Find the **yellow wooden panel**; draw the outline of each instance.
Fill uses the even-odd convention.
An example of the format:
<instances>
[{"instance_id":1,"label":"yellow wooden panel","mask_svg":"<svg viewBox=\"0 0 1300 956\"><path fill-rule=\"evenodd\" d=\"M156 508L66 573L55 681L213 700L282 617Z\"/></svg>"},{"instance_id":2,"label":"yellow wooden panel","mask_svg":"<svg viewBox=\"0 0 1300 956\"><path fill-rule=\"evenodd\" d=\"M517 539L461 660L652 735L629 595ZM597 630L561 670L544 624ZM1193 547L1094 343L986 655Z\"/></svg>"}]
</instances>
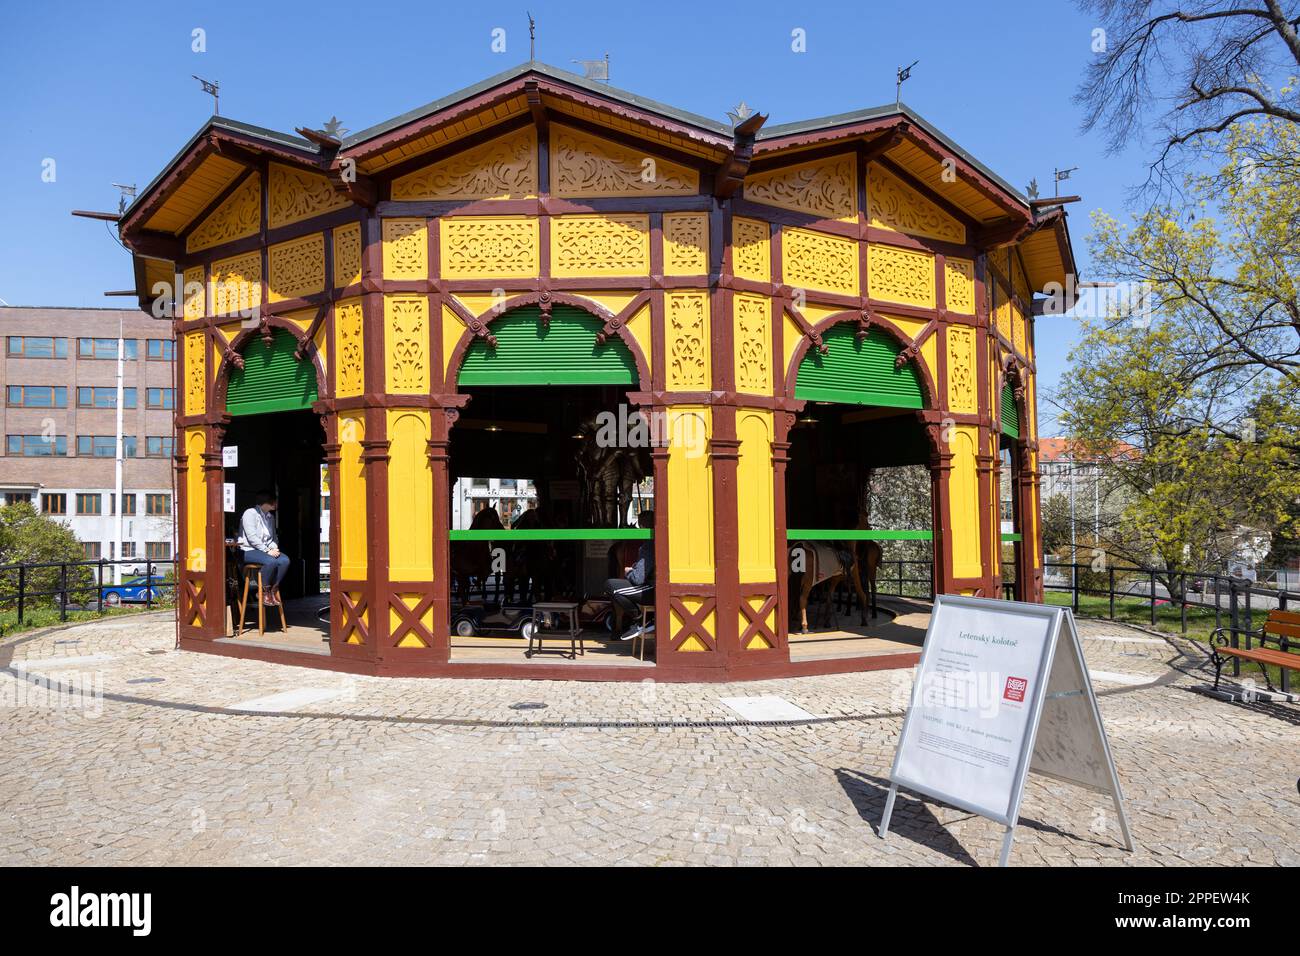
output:
<instances>
[{"instance_id":1,"label":"yellow wooden panel","mask_svg":"<svg viewBox=\"0 0 1300 956\"><path fill-rule=\"evenodd\" d=\"M340 414L338 424L338 438L340 446L340 458L338 487L332 490L331 507L338 512L340 540L337 545L340 576L345 580L364 580L367 575L367 495L365 465L362 459L362 442L365 436L364 418L360 412Z\"/></svg>"},{"instance_id":2,"label":"yellow wooden panel","mask_svg":"<svg viewBox=\"0 0 1300 956\"><path fill-rule=\"evenodd\" d=\"M770 231L768 223L762 221L737 217L732 221L732 273L739 277L768 283L771 279Z\"/></svg>"},{"instance_id":3,"label":"yellow wooden panel","mask_svg":"<svg viewBox=\"0 0 1300 956\"><path fill-rule=\"evenodd\" d=\"M387 414L389 449L388 481L389 579L393 581L429 581L433 574L432 474L427 452L431 435L429 411L424 409L388 409Z\"/></svg>"},{"instance_id":4,"label":"yellow wooden panel","mask_svg":"<svg viewBox=\"0 0 1300 956\"><path fill-rule=\"evenodd\" d=\"M399 280L416 280L428 278L428 261L427 228L424 219L384 219L382 227L384 278Z\"/></svg>"},{"instance_id":5,"label":"yellow wooden panel","mask_svg":"<svg viewBox=\"0 0 1300 956\"><path fill-rule=\"evenodd\" d=\"M392 183L392 199L397 200L453 200L514 199L535 197L538 192L537 142L534 127L529 127L494 139L444 160L398 178Z\"/></svg>"},{"instance_id":6,"label":"yellow wooden panel","mask_svg":"<svg viewBox=\"0 0 1300 956\"><path fill-rule=\"evenodd\" d=\"M771 359L772 346L771 303L767 296L736 292L733 297L733 329L735 360L734 374L737 391L771 395L774 380Z\"/></svg>"},{"instance_id":7,"label":"yellow wooden panel","mask_svg":"<svg viewBox=\"0 0 1300 956\"><path fill-rule=\"evenodd\" d=\"M948 355L948 408L955 413L973 414L978 411L976 347L976 331L973 327L954 325L947 328Z\"/></svg>"},{"instance_id":8,"label":"yellow wooden panel","mask_svg":"<svg viewBox=\"0 0 1300 956\"><path fill-rule=\"evenodd\" d=\"M700 275L708 272L708 254L709 240L708 217L707 213L668 213L663 216L664 275Z\"/></svg>"},{"instance_id":9,"label":"yellow wooden panel","mask_svg":"<svg viewBox=\"0 0 1300 956\"><path fill-rule=\"evenodd\" d=\"M385 372L386 388L389 393L428 393L430 384L429 357L429 329L428 298L422 295L386 295L384 300L385 324Z\"/></svg>"},{"instance_id":10,"label":"yellow wooden panel","mask_svg":"<svg viewBox=\"0 0 1300 956\"><path fill-rule=\"evenodd\" d=\"M268 248L268 301L281 301L287 299L298 298L325 291L324 233L315 233L303 237L272 245Z\"/></svg>"},{"instance_id":11,"label":"yellow wooden panel","mask_svg":"<svg viewBox=\"0 0 1300 956\"><path fill-rule=\"evenodd\" d=\"M186 237L186 252L193 252L257 234L261 226L261 177L255 173L250 176Z\"/></svg>"},{"instance_id":12,"label":"yellow wooden panel","mask_svg":"<svg viewBox=\"0 0 1300 956\"><path fill-rule=\"evenodd\" d=\"M559 198L693 195L699 193L699 176L696 171L647 152L561 125L552 123L550 150L551 193Z\"/></svg>"},{"instance_id":13,"label":"yellow wooden panel","mask_svg":"<svg viewBox=\"0 0 1300 956\"><path fill-rule=\"evenodd\" d=\"M978 429L974 426L952 426L952 468L949 474L949 496L953 559L953 571L956 577L977 577L982 574L977 459L977 441Z\"/></svg>"},{"instance_id":14,"label":"yellow wooden panel","mask_svg":"<svg viewBox=\"0 0 1300 956\"><path fill-rule=\"evenodd\" d=\"M342 398L360 395L364 392L364 323L361 299L340 300L335 306L334 331L334 353L337 357L336 380L336 397Z\"/></svg>"},{"instance_id":15,"label":"yellow wooden panel","mask_svg":"<svg viewBox=\"0 0 1300 956\"><path fill-rule=\"evenodd\" d=\"M638 345L644 357L647 369L653 369L653 351L651 310L648 303L637 310L627 322L626 327Z\"/></svg>"},{"instance_id":16,"label":"yellow wooden panel","mask_svg":"<svg viewBox=\"0 0 1300 956\"><path fill-rule=\"evenodd\" d=\"M360 282L362 273L362 248L360 223L350 223L333 229L333 278L335 288L343 288Z\"/></svg>"},{"instance_id":17,"label":"yellow wooden panel","mask_svg":"<svg viewBox=\"0 0 1300 956\"><path fill-rule=\"evenodd\" d=\"M958 243L966 242L966 231L961 222L925 197L911 186L878 165L872 164L869 169L867 189L870 224L876 227Z\"/></svg>"},{"instance_id":18,"label":"yellow wooden panel","mask_svg":"<svg viewBox=\"0 0 1300 956\"><path fill-rule=\"evenodd\" d=\"M648 275L650 264L650 240L649 217L641 214L556 216L551 219L551 258L552 274L557 277L611 276L631 276Z\"/></svg>"},{"instance_id":19,"label":"yellow wooden panel","mask_svg":"<svg viewBox=\"0 0 1300 956\"><path fill-rule=\"evenodd\" d=\"M205 347L205 334L201 331L192 331L184 335L184 367L182 379L184 383L184 402L183 407L185 415L200 415L206 412L206 393L208 376Z\"/></svg>"},{"instance_id":20,"label":"yellow wooden panel","mask_svg":"<svg viewBox=\"0 0 1300 956\"><path fill-rule=\"evenodd\" d=\"M707 406L672 406L666 414L669 448L668 476L669 496L669 573L667 579L679 583L701 583L714 581L714 513L711 462L707 451L712 411Z\"/></svg>"},{"instance_id":21,"label":"yellow wooden panel","mask_svg":"<svg viewBox=\"0 0 1300 956\"><path fill-rule=\"evenodd\" d=\"M185 562L188 570L198 572L206 570L208 558L206 547L207 509L206 483L203 465L203 457L206 450L206 437L203 428L192 428L185 431L184 445L186 457L185 487L186 491L186 530L187 534Z\"/></svg>"},{"instance_id":22,"label":"yellow wooden panel","mask_svg":"<svg viewBox=\"0 0 1300 956\"><path fill-rule=\"evenodd\" d=\"M948 311L971 315L975 314L974 269L974 261L967 259L948 257L945 261L945 277L946 307Z\"/></svg>"},{"instance_id":23,"label":"yellow wooden panel","mask_svg":"<svg viewBox=\"0 0 1300 956\"><path fill-rule=\"evenodd\" d=\"M260 251L253 251L245 254L213 262L211 268L210 291L213 300L210 304L211 315L222 317L238 316L251 317L261 305L263 271Z\"/></svg>"},{"instance_id":24,"label":"yellow wooden panel","mask_svg":"<svg viewBox=\"0 0 1300 956\"><path fill-rule=\"evenodd\" d=\"M184 287L183 292L183 314L185 319L189 320L205 317L207 305L204 278L205 271L202 265L185 269L183 276Z\"/></svg>"},{"instance_id":25,"label":"yellow wooden panel","mask_svg":"<svg viewBox=\"0 0 1300 956\"><path fill-rule=\"evenodd\" d=\"M851 154L843 154L754 174L746 178L743 188L744 198L750 200L831 220L857 222L857 189L856 158Z\"/></svg>"},{"instance_id":26,"label":"yellow wooden panel","mask_svg":"<svg viewBox=\"0 0 1300 956\"><path fill-rule=\"evenodd\" d=\"M349 206L351 201L338 191L325 176L271 162L269 169L268 186L268 219L270 228L278 228Z\"/></svg>"},{"instance_id":27,"label":"yellow wooden panel","mask_svg":"<svg viewBox=\"0 0 1300 956\"><path fill-rule=\"evenodd\" d=\"M932 254L872 243L868 251L868 290L871 298L934 309L936 301L935 262Z\"/></svg>"},{"instance_id":28,"label":"yellow wooden panel","mask_svg":"<svg viewBox=\"0 0 1300 956\"><path fill-rule=\"evenodd\" d=\"M451 364L454 350L466 330L467 326L449 306L444 305L441 325L444 368L444 375L450 379L452 375Z\"/></svg>"},{"instance_id":29,"label":"yellow wooden panel","mask_svg":"<svg viewBox=\"0 0 1300 956\"><path fill-rule=\"evenodd\" d=\"M665 293L665 322L666 376L668 389L680 391L708 391L710 378L710 304L708 292L703 290L675 290Z\"/></svg>"},{"instance_id":30,"label":"yellow wooden panel","mask_svg":"<svg viewBox=\"0 0 1300 956\"><path fill-rule=\"evenodd\" d=\"M776 576L774 556L774 522L775 504L771 443L773 439L773 417L770 411L741 410L737 415L737 435L740 443L736 482L737 487L739 580L743 583L774 581Z\"/></svg>"},{"instance_id":31,"label":"yellow wooden panel","mask_svg":"<svg viewBox=\"0 0 1300 956\"><path fill-rule=\"evenodd\" d=\"M859 295L859 273L857 240L808 230L787 227L782 229L782 266L784 283L795 288L813 289L848 295Z\"/></svg>"},{"instance_id":32,"label":"yellow wooden panel","mask_svg":"<svg viewBox=\"0 0 1300 956\"><path fill-rule=\"evenodd\" d=\"M440 219L440 273L443 278L501 278L532 277L539 274L539 228L536 218L521 216L457 217Z\"/></svg>"}]
</instances>

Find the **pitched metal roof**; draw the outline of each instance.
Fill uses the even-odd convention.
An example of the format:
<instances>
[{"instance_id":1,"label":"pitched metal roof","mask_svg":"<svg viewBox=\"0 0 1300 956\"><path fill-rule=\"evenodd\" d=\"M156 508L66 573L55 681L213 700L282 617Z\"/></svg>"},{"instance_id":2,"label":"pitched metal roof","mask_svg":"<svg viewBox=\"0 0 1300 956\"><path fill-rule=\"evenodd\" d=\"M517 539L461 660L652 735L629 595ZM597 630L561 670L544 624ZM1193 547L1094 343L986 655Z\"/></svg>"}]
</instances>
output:
<instances>
[{"instance_id":1,"label":"pitched metal roof","mask_svg":"<svg viewBox=\"0 0 1300 956\"><path fill-rule=\"evenodd\" d=\"M732 125L659 102L537 61L528 61L379 124L350 135L342 140L343 151L496 87L528 75L543 76L725 138L732 137ZM1028 198L905 104L898 103L761 128L756 136L759 142L790 136L826 130L896 115L917 126L995 183L1017 202L1028 207ZM241 122L222 116L212 116L137 196L121 217L126 219L192 147L213 128L223 129L311 153L320 153L317 144L295 135Z\"/></svg>"}]
</instances>

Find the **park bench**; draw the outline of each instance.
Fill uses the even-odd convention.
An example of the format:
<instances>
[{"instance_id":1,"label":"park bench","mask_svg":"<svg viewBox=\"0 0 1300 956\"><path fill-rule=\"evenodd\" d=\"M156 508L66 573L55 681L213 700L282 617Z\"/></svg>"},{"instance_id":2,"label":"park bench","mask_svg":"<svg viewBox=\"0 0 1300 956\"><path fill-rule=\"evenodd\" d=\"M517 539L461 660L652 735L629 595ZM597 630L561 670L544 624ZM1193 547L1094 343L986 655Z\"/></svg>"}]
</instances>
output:
<instances>
[{"instance_id":1,"label":"park bench","mask_svg":"<svg viewBox=\"0 0 1300 956\"><path fill-rule=\"evenodd\" d=\"M1233 633L1231 628L1221 627L1214 631L1210 640L1211 661L1215 668L1214 690L1218 690L1223 666L1232 658L1254 661L1262 668L1269 691L1274 689L1266 666L1271 665L1290 670L1300 670L1300 654L1289 653L1290 646L1300 647L1300 612L1270 610L1262 629L1239 632L1247 635L1247 647L1232 646ZM1266 647L1268 641L1276 642L1277 649ZM1256 647L1249 646L1252 639L1260 644Z\"/></svg>"}]
</instances>

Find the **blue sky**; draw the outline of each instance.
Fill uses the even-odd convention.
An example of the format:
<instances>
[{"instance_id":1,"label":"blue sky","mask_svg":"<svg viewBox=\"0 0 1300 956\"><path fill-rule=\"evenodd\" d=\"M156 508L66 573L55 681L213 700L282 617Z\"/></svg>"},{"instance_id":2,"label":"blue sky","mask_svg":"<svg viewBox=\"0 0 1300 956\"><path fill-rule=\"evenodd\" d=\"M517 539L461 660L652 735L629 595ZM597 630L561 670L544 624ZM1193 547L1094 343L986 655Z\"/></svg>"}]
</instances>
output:
<instances>
[{"instance_id":1,"label":"blue sky","mask_svg":"<svg viewBox=\"0 0 1300 956\"><path fill-rule=\"evenodd\" d=\"M131 301L101 294L132 286L129 258L101 223L70 217L71 208L116 209L114 182L147 184L209 116L212 106L190 74L220 81L222 115L276 129L321 125L333 114L355 132L528 59L527 8L538 21L537 59L574 71L572 60L610 55L612 84L720 120L741 99L779 123L892 102L895 66L920 61L904 88L905 101L1010 182L1023 189L1033 176L1048 196L1054 167L1081 167L1063 191L1085 197L1070 208L1075 247L1084 279L1092 279L1087 252L1088 215L1096 208L1122 212L1127 187L1143 179L1143 150L1107 157L1099 136L1082 137L1072 95L1091 54L1093 22L1067 1L791 3L564 3L524 0L518 5L397 2L56 3L13 5L0 18L0 203L8 227L0 232L0 298L12 305L121 306ZM1055 318L1038 323L1040 377L1049 386L1061 372L1074 331L1072 319ZM506 52L492 52L492 30L506 30ZM192 51L192 30L205 30L207 52ZM792 51L792 30L806 34L806 53ZM55 182L42 182L44 160L55 160Z\"/></svg>"}]
</instances>

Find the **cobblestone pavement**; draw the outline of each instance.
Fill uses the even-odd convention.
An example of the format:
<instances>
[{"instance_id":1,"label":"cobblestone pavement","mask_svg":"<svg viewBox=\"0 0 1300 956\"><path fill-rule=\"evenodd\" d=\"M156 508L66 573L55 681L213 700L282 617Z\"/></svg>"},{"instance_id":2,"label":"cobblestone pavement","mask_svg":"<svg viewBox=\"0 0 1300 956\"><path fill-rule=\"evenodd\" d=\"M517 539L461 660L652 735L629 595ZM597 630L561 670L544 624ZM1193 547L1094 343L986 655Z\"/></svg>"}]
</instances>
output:
<instances>
[{"instance_id":1,"label":"cobblestone pavement","mask_svg":"<svg viewBox=\"0 0 1300 956\"><path fill-rule=\"evenodd\" d=\"M892 671L723 685L368 678L174 651L172 620L156 615L77 626L0 642L0 864L854 864L993 865L1002 829L980 817L901 794L887 842L875 835L912 672ZM1031 775L1012 859L1016 865L1215 864L1300 864L1293 828L1300 815L1300 704L1233 704L1198 693L1207 680L1196 648L1107 622L1080 622L1086 653L1123 784L1137 852L1123 851L1108 798ZM721 698L775 695L823 720L793 725L743 725Z\"/></svg>"}]
</instances>

